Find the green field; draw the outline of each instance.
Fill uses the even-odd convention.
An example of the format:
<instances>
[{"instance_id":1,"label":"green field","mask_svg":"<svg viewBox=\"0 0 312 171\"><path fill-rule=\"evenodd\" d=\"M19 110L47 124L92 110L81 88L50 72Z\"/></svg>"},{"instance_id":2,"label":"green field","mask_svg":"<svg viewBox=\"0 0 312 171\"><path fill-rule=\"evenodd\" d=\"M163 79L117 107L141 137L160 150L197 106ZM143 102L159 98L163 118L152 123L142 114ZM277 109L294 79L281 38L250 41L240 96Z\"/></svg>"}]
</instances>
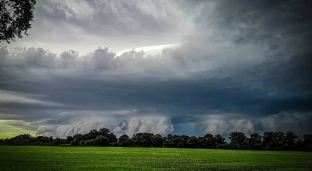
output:
<instances>
[{"instance_id":1,"label":"green field","mask_svg":"<svg viewBox=\"0 0 312 171\"><path fill-rule=\"evenodd\" d=\"M43 147L35 146L31 147L27 146L0 146L0 171L32 171L36 170L45 171L58 171L62 170L66 171L70 170L75 171L79 170L83 171L90 170L312 170L312 152L288 152L266 151L246 151L224 150L196 149L151 148L130 148L108 147Z\"/></svg>"}]
</instances>

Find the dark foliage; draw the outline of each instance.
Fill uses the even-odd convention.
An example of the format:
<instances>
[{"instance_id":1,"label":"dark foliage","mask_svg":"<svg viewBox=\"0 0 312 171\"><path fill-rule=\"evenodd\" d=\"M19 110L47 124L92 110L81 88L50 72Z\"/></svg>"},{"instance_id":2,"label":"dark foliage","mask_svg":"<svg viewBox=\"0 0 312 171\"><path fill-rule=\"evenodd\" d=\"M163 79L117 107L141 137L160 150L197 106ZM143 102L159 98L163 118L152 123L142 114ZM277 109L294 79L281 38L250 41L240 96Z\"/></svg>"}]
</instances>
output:
<instances>
[{"instance_id":1,"label":"dark foliage","mask_svg":"<svg viewBox=\"0 0 312 171\"><path fill-rule=\"evenodd\" d=\"M80 144L79 140L75 138L73 141L71 141L70 145L73 146L79 146Z\"/></svg>"},{"instance_id":2,"label":"dark foliage","mask_svg":"<svg viewBox=\"0 0 312 171\"><path fill-rule=\"evenodd\" d=\"M153 134L151 133L135 133L137 134L133 135L132 139L134 140L134 144L137 146L147 147L151 147L152 145L152 140Z\"/></svg>"},{"instance_id":3,"label":"dark foliage","mask_svg":"<svg viewBox=\"0 0 312 171\"><path fill-rule=\"evenodd\" d=\"M9 43L12 41L14 41L16 37L21 38L23 34L28 35L27 30L32 27L31 26L30 21L32 21L33 17L33 13L34 7L36 3L36 0L0 0L0 42L2 41L6 41Z\"/></svg>"},{"instance_id":4,"label":"dark foliage","mask_svg":"<svg viewBox=\"0 0 312 171\"><path fill-rule=\"evenodd\" d=\"M157 135L153 135L152 138L152 146L155 147L162 147L163 145L163 139L161 135L159 134L155 134Z\"/></svg>"},{"instance_id":5,"label":"dark foliage","mask_svg":"<svg viewBox=\"0 0 312 171\"><path fill-rule=\"evenodd\" d=\"M28 145L51 146L112 146L135 147L160 147L183 148L198 148L221 149L269 150L293 150L312 151L312 134L305 134L302 140L298 138L298 136L291 132L265 132L262 136L257 133L251 133L248 138L244 133L235 131L234 132L230 132L228 137L230 141L229 143L225 143L225 138L219 134L215 135L207 134L202 137L189 136L185 135L175 135L169 134L163 138L160 134L144 133L137 133L130 138L129 136L124 134L117 139L115 135L105 128L98 130L92 130L88 133L84 134L76 134L72 136L68 136L66 139L41 136L34 137L28 134L23 134L12 138L0 139L0 145Z\"/></svg>"},{"instance_id":6,"label":"dark foliage","mask_svg":"<svg viewBox=\"0 0 312 171\"><path fill-rule=\"evenodd\" d=\"M121 136L120 136L118 140L118 144L121 146L127 147L128 146L129 146L128 142L127 142L129 138L129 136L125 134Z\"/></svg>"}]
</instances>

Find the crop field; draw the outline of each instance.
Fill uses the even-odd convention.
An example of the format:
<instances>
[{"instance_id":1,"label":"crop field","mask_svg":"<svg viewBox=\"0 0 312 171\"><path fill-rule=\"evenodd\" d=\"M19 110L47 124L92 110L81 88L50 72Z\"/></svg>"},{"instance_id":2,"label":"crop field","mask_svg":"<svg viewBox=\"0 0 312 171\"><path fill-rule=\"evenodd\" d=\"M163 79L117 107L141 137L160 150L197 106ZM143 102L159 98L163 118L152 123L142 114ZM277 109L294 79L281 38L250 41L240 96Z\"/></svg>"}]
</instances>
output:
<instances>
[{"instance_id":1,"label":"crop field","mask_svg":"<svg viewBox=\"0 0 312 171\"><path fill-rule=\"evenodd\" d=\"M185 149L163 148L132 148L110 147L51 147L29 146L0 146L0 170L3 171L68 171L75 171L79 170L83 171L90 170L312 170L312 152L293 152L271 151L257 151L202 149Z\"/></svg>"}]
</instances>

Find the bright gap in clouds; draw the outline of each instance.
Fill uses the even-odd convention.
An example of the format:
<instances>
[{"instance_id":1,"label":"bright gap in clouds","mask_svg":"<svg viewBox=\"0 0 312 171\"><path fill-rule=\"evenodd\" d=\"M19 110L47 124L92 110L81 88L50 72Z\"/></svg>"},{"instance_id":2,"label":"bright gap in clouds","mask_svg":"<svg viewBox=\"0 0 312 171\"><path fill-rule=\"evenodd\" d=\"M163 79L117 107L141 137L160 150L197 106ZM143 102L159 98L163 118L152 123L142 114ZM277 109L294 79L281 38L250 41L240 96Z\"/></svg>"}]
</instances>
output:
<instances>
[{"instance_id":1,"label":"bright gap in clouds","mask_svg":"<svg viewBox=\"0 0 312 171\"><path fill-rule=\"evenodd\" d=\"M153 46L141 47L137 48L129 49L117 52L116 55L117 56L119 56L126 52L133 50L137 52L139 51L143 51L147 54L145 55L156 55L161 54L162 50L168 48L175 49L173 48L177 48L181 45L179 43L176 43L172 44L157 45Z\"/></svg>"}]
</instances>

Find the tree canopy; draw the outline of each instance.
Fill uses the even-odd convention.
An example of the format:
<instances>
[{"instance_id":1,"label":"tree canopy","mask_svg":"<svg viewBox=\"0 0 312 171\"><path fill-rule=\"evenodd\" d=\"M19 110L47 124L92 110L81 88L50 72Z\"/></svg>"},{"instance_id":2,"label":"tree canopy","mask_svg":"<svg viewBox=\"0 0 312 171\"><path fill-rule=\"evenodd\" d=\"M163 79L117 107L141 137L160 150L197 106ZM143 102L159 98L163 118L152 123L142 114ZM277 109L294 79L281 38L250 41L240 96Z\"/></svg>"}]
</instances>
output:
<instances>
[{"instance_id":1,"label":"tree canopy","mask_svg":"<svg viewBox=\"0 0 312 171\"><path fill-rule=\"evenodd\" d=\"M0 0L0 42L5 41L9 43L12 41L15 41L15 37L22 38L23 34L28 35L27 30L31 28L30 20L31 22L34 16L33 13L34 7L36 3L36 0Z\"/></svg>"},{"instance_id":2,"label":"tree canopy","mask_svg":"<svg viewBox=\"0 0 312 171\"><path fill-rule=\"evenodd\" d=\"M229 149L260 150L291 150L312 151L312 134L305 134L301 140L300 138L292 132L264 132L263 136L257 133L253 133L248 136L241 132L233 131L228 134L229 142L226 142L224 137L220 134L214 135L208 133L201 137L182 135L176 135L168 134L166 137L159 134L147 133L137 133L130 137L126 134L122 135L118 138L106 128L103 128L98 131L94 129L85 134L76 134L72 136L68 136L65 139L42 136L34 137L28 134L23 134L12 138L0 139L0 145L36 145L59 146L111 146L134 147L153 147L176 148L197 148L220 149Z\"/></svg>"}]
</instances>

